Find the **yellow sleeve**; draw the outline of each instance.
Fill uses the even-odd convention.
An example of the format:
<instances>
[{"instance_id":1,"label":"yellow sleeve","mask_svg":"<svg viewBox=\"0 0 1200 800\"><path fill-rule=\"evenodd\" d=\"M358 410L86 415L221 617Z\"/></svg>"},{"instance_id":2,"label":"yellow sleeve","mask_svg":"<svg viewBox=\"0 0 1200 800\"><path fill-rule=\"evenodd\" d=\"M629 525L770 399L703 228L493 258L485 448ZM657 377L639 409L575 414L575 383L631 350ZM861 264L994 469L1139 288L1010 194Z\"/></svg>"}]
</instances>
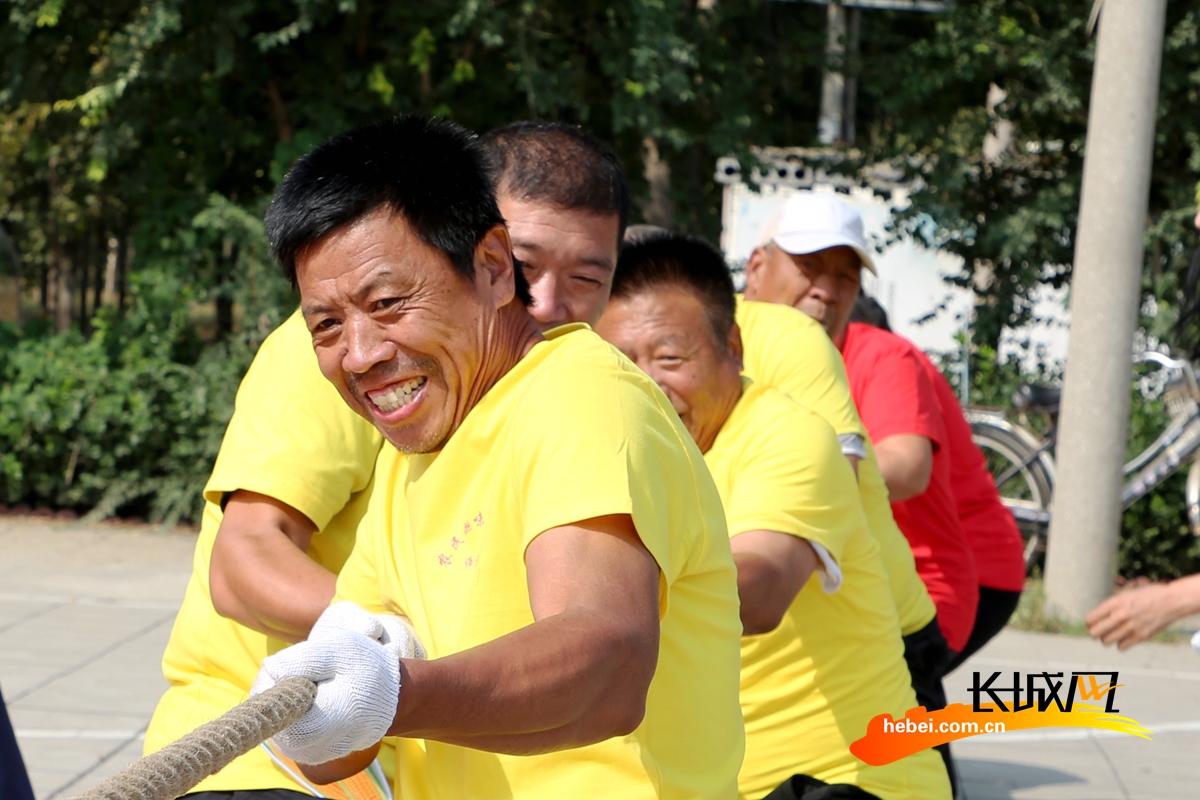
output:
<instances>
[{"instance_id":1,"label":"yellow sleeve","mask_svg":"<svg viewBox=\"0 0 1200 800\"><path fill-rule=\"evenodd\" d=\"M575 373L570 364L563 364L527 394L522 406L525 419L513 467L522 504L526 546L545 530L604 515L630 514L640 538L658 564L669 586L683 570L691 544L705 532L699 529L706 523L720 524L719 500L698 450L660 389L612 350L612 369ZM701 521L706 506L697 507L697 490L703 499L711 497L714 511Z\"/></svg>"},{"instance_id":2,"label":"yellow sleeve","mask_svg":"<svg viewBox=\"0 0 1200 800\"><path fill-rule=\"evenodd\" d=\"M821 326L798 310L782 305L739 300L736 318L742 333L744 372L757 383L775 388L823 418L838 435L848 434L867 435L851 397L844 364L840 354Z\"/></svg>"},{"instance_id":3,"label":"yellow sleeve","mask_svg":"<svg viewBox=\"0 0 1200 800\"><path fill-rule=\"evenodd\" d=\"M352 496L368 486L382 439L372 425L350 410L335 388L321 375L308 332L298 311L265 340L238 391L234 413L227 428L214 470L205 488L205 498L222 506L224 494L243 489L270 496L300 511L321 531L350 501Z\"/></svg>"},{"instance_id":4,"label":"yellow sleeve","mask_svg":"<svg viewBox=\"0 0 1200 800\"><path fill-rule=\"evenodd\" d=\"M779 403L788 402L788 413L760 414L755 417L756 426L747 427L746 436L730 466L732 473L731 489L725 498L725 511L730 535L756 530L768 530L798 536L827 549L835 561L840 561L846 544L855 533L867 529L852 469L842 454L837 438L830 426L817 416L778 396Z\"/></svg>"},{"instance_id":5,"label":"yellow sleeve","mask_svg":"<svg viewBox=\"0 0 1200 800\"><path fill-rule=\"evenodd\" d=\"M377 559L377 541L379 536L387 535L385 494L392 486L392 472L385 460L395 456L393 450L389 445L380 454L379 491L373 491L367 510L358 526L353 550L338 574L333 602L352 601L372 613L392 613L383 606Z\"/></svg>"},{"instance_id":6,"label":"yellow sleeve","mask_svg":"<svg viewBox=\"0 0 1200 800\"><path fill-rule=\"evenodd\" d=\"M375 545L373 540L376 533L370 526L371 514L367 515L360 526L356 542L351 554L337 578L335 593L332 602L350 601L355 603L372 613L391 613L382 605L380 585L375 558Z\"/></svg>"}]
</instances>

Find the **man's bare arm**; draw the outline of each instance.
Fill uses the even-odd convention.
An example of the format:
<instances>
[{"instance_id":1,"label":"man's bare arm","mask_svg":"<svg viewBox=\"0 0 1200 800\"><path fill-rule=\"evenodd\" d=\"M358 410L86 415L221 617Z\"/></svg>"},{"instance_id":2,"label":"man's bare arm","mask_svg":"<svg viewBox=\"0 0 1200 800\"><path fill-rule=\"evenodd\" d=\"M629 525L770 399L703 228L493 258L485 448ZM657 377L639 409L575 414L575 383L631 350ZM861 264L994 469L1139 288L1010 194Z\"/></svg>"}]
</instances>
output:
<instances>
[{"instance_id":1,"label":"man's bare arm","mask_svg":"<svg viewBox=\"0 0 1200 800\"><path fill-rule=\"evenodd\" d=\"M659 636L659 567L638 537L629 515L617 515L593 519L543 532L527 549L525 559L534 624L474 648L433 661L402 660L400 697L390 735L429 739L495 752L528 755L586 745L631 732L643 719L647 692L657 664ZM327 781L345 777L358 761L352 757L311 769L312 778Z\"/></svg>"},{"instance_id":2,"label":"man's bare arm","mask_svg":"<svg viewBox=\"0 0 1200 800\"><path fill-rule=\"evenodd\" d=\"M859 471L858 466L861 459L857 456L849 454L844 454L844 456L851 466L857 481L859 475Z\"/></svg>"},{"instance_id":3,"label":"man's bare arm","mask_svg":"<svg viewBox=\"0 0 1200 800\"><path fill-rule=\"evenodd\" d=\"M310 558L305 552L316 529L311 521L297 510L271 497L246 491L237 491L228 500L212 552L209 577L213 603L218 613L257 631L290 642L301 641L333 598L336 576Z\"/></svg>"},{"instance_id":4,"label":"man's bare arm","mask_svg":"<svg viewBox=\"0 0 1200 800\"><path fill-rule=\"evenodd\" d=\"M767 633L778 627L791 604L818 566L818 556L806 539L774 531L755 530L741 533L731 538L730 543L738 573L738 589L741 606L741 618L745 635Z\"/></svg>"},{"instance_id":5,"label":"man's bare arm","mask_svg":"<svg viewBox=\"0 0 1200 800\"><path fill-rule=\"evenodd\" d=\"M330 784L356 774L368 768L378 755L381 745L377 743L366 750L356 752L342 758L316 765L299 764L302 772L307 779L319 785Z\"/></svg>"},{"instance_id":6,"label":"man's bare arm","mask_svg":"<svg viewBox=\"0 0 1200 800\"><path fill-rule=\"evenodd\" d=\"M1178 619L1191 614L1200 613L1200 575L1192 575L1164 584L1155 583L1125 590L1107 599L1087 616L1086 621L1090 635L1106 645L1115 644L1123 650L1154 635Z\"/></svg>"},{"instance_id":7,"label":"man's bare arm","mask_svg":"<svg viewBox=\"0 0 1200 800\"><path fill-rule=\"evenodd\" d=\"M536 623L487 644L437 661L402 661L402 690L392 735L416 736L498 752L533 754L589 744L633 731L644 717L646 694L657 663L659 636L659 567L639 539L629 516L618 514L544 532L527 548L526 563L531 606Z\"/></svg>"},{"instance_id":8,"label":"man's bare arm","mask_svg":"<svg viewBox=\"0 0 1200 800\"><path fill-rule=\"evenodd\" d=\"M933 456L933 444L928 438L914 434L899 434L887 437L875 443L875 447L879 467L889 491L889 499L893 502L900 502L924 494L932 478Z\"/></svg>"}]
</instances>

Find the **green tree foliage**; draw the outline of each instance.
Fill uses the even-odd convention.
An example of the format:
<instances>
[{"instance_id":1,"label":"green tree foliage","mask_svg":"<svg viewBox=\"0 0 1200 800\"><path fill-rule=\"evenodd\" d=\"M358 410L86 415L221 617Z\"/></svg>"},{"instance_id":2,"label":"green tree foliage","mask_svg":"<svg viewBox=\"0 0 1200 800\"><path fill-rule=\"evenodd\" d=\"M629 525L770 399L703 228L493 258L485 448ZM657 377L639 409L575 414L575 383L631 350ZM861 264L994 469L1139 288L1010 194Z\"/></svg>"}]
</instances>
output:
<instances>
[{"instance_id":1,"label":"green tree foliage","mask_svg":"<svg viewBox=\"0 0 1200 800\"><path fill-rule=\"evenodd\" d=\"M54 334L28 330L19 339L10 328L0 328L0 502L73 509L103 518L119 510L166 522L198 519L202 501L199 492L207 478L233 407L233 392L252 357L254 341L248 336L203 348L177 297L188 289L171 279L144 286L135 278L136 299L129 313L119 318L107 308L97 316L93 334L85 340L77 330Z\"/></svg>"},{"instance_id":2,"label":"green tree foliage","mask_svg":"<svg viewBox=\"0 0 1200 800\"><path fill-rule=\"evenodd\" d=\"M34 405L0 437L4 497L83 508L111 495L84 492L85 474L132 475L87 459L70 434L102 406L50 390L74 373L94 398L105 390L122 394L120 409L138 408L138 380L211 386L210 398L229 396L254 344L295 304L295 297L269 267L258 222L273 187L296 157L332 133L385 114L413 111L449 116L477 131L531 116L581 123L614 144L633 182L636 197L676 226L715 239L720 225L720 192L712 177L716 157L733 152L749 158L750 146L814 145L825 44L825 8L817 4L747 0L504 0L435 0L418 4L357 0L112 0L100 4L59 0L0 0L0 223L16 245L28 295L25 331L4 357L6 403L34 391L65 433L13 467L14 440L32 448ZM983 376L1002 327L1027 320L1034 286L1069 282L1094 45L1085 28L1092 1L978 0L939 14L862 10L860 49L839 66L858 80L857 142L844 145L847 166L891 158L926 182L899 225L965 259L962 281L980 292L973 374ZM1200 1L1169 4L1144 283L1149 333L1173 332L1183 296L1200 159L1200 123L1194 113L1200 81ZM211 442L225 412L184 413L180 438ZM166 474L159 450L142 448L149 466L129 486ZM1176 343L1191 348L1200 343L1200 325L1182 326ZM1009 129L1010 145L985 157L985 139ZM34 488L32 473L65 477L54 488ZM198 450L191 476L193 497L207 465ZM136 415L113 408L112 436ZM651 186L644 169L656 157L666 168ZM993 83L1004 99L988 103Z\"/></svg>"},{"instance_id":3,"label":"green tree foliage","mask_svg":"<svg viewBox=\"0 0 1200 800\"><path fill-rule=\"evenodd\" d=\"M926 181L926 188L915 195L903 227L964 258L966 268L959 282L977 291L982 302L973 332L977 341L995 347L1002 328L1028 322L1032 311L1031 293L1039 284L1062 285L1070 281L1095 45L1085 29L1092 0L1068 0L1057 3L983 0L957 4L951 13L929 18L917 38L907 40L893 55L892 68L866 77L871 68L865 56L863 84L867 99L869 147L874 157L904 155ZM1194 112L1200 93L1199 3L1169 4L1152 177L1144 286L1147 295L1157 298L1154 316L1142 320L1150 333L1165 337L1177 320L1188 258L1197 241L1191 222L1196 210L1194 188L1200 176L1200 122ZM1012 128L1010 145L994 159L984 156L984 140L1006 122ZM1193 324L1177 340L1182 347L1195 348L1199 328ZM989 109L988 90L993 84L1004 99Z\"/></svg>"}]
</instances>

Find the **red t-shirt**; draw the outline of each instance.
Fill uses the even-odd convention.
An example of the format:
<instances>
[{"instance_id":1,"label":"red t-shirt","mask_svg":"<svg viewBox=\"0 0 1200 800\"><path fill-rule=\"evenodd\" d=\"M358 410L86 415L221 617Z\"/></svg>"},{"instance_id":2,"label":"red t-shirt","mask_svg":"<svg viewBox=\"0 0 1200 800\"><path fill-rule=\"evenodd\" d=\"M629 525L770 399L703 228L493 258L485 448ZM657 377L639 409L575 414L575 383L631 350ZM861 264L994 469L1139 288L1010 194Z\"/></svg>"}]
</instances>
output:
<instances>
[{"instance_id":1,"label":"red t-shirt","mask_svg":"<svg viewBox=\"0 0 1200 800\"><path fill-rule=\"evenodd\" d=\"M950 384L930 360L921 353L933 381L944 418L952 467L951 480L960 525L973 552L979 584L987 588L1020 592L1024 589L1025 569L1022 538L1012 513L1003 505L982 453L972 440L970 426Z\"/></svg>"},{"instance_id":2,"label":"red t-shirt","mask_svg":"<svg viewBox=\"0 0 1200 800\"><path fill-rule=\"evenodd\" d=\"M927 437L933 444L933 468L928 490L913 499L891 503L895 520L909 542L915 558L917 570L937 608L940 628L952 650L962 651L973 627L978 600L978 583L973 555L959 524L951 480L949 441L943 414L922 353L906 339L865 324L850 324L841 347L852 395L871 440L877 443L893 435L912 434Z\"/></svg>"}]
</instances>

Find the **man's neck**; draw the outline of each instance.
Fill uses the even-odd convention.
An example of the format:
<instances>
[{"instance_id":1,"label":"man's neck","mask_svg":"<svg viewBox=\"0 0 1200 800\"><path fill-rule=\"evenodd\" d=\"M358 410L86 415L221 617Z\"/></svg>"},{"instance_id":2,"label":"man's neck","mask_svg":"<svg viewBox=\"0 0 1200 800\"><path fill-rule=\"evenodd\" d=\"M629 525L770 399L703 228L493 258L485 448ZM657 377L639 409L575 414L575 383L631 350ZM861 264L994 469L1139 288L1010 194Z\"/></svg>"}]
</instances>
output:
<instances>
[{"instance_id":1,"label":"man's neck","mask_svg":"<svg viewBox=\"0 0 1200 800\"><path fill-rule=\"evenodd\" d=\"M837 333L831 336L832 340L839 352L843 352L844 351L849 323Z\"/></svg>"},{"instance_id":2,"label":"man's neck","mask_svg":"<svg viewBox=\"0 0 1200 800\"><path fill-rule=\"evenodd\" d=\"M492 387L498 382L524 358L537 343L546 340L522 303L515 299L500 309L497 316L494 330L489 337L489 347L465 407L469 409L474 408Z\"/></svg>"},{"instance_id":3,"label":"man's neck","mask_svg":"<svg viewBox=\"0 0 1200 800\"><path fill-rule=\"evenodd\" d=\"M698 435L696 442L702 454L707 453L715 443L715 441L743 394L743 383L739 373L734 371L732 379L727 382L728 389L719 408L719 413L715 414L709 425Z\"/></svg>"}]
</instances>

